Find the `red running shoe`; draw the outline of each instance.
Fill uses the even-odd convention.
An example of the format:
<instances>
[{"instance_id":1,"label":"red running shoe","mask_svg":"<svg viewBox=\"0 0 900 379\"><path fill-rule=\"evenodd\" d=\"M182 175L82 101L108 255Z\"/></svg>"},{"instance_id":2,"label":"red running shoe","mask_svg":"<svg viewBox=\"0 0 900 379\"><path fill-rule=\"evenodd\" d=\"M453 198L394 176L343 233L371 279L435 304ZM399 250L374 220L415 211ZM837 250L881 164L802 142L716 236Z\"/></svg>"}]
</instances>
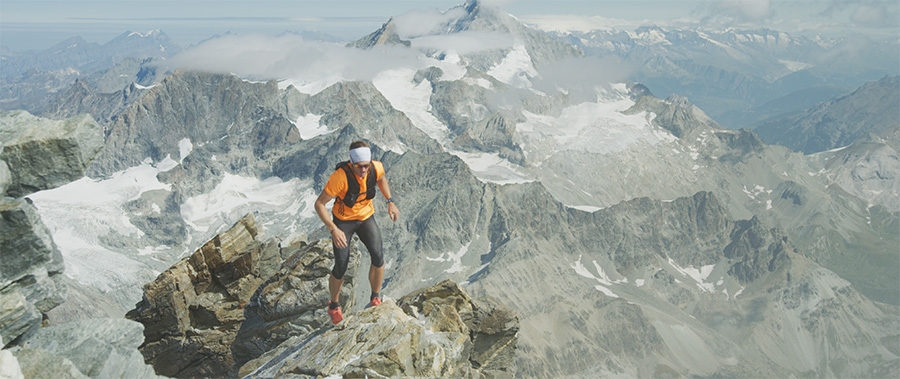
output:
<instances>
[{"instance_id":1,"label":"red running shoe","mask_svg":"<svg viewBox=\"0 0 900 379\"><path fill-rule=\"evenodd\" d=\"M377 306L382 304L381 298L379 297L374 297L367 306L366 308Z\"/></svg>"},{"instance_id":2,"label":"red running shoe","mask_svg":"<svg viewBox=\"0 0 900 379\"><path fill-rule=\"evenodd\" d=\"M333 324L337 324L341 322L343 320L343 316L341 307L339 306L332 309L330 306L331 302L329 302L329 306L327 312L330 317Z\"/></svg>"}]
</instances>

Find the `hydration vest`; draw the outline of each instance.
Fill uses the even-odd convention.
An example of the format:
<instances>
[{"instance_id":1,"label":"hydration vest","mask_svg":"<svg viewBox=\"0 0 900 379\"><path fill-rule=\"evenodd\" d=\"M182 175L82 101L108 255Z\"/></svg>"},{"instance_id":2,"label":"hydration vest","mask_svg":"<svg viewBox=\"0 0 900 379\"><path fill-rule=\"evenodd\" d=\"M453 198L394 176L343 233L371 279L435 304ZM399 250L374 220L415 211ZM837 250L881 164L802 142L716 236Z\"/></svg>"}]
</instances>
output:
<instances>
[{"instance_id":1,"label":"hydration vest","mask_svg":"<svg viewBox=\"0 0 900 379\"><path fill-rule=\"evenodd\" d=\"M338 164L334 169L343 169L346 175L348 188L346 193L343 198L338 197L338 200L348 207L352 208L357 201L360 200L360 195L364 195L360 191L360 187L355 175L353 172L349 161L345 161ZM373 164L367 175L366 183L367 189L364 199L374 199L376 189L377 172Z\"/></svg>"}]
</instances>

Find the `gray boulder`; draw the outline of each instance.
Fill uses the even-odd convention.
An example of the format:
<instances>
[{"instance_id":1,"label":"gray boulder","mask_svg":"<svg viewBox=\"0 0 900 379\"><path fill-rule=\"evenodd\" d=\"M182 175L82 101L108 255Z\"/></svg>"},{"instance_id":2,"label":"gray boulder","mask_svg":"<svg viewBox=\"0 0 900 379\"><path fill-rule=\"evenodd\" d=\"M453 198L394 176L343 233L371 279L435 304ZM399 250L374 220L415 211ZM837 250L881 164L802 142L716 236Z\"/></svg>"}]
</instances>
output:
<instances>
[{"instance_id":1,"label":"gray boulder","mask_svg":"<svg viewBox=\"0 0 900 379\"><path fill-rule=\"evenodd\" d=\"M158 378L151 366L145 364L143 358L137 348L143 341L143 327L138 323L123 319L95 319L50 326L41 329L27 341L17 355L23 372L28 378L39 377L61 377L79 378L83 377L100 378Z\"/></svg>"},{"instance_id":2,"label":"gray boulder","mask_svg":"<svg viewBox=\"0 0 900 379\"><path fill-rule=\"evenodd\" d=\"M24 335L33 334L36 329L40 327L42 318L40 313L33 304L29 303L23 294L14 289L4 288L0 293L0 336L11 344L15 340Z\"/></svg>"},{"instance_id":3,"label":"gray boulder","mask_svg":"<svg viewBox=\"0 0 900 379\"><path fill-rule=\"evenodd\" d=\"M39 118L24 111L0 112L0 141L3 147L0 157L8 166L11 178L6 192L6 196L19 197L38 191L57 187L83 177L88 165L103 147L103 134L101 128L89 114L59 121Z\"/></svg>"},{"instance_id":4,"label":"gray boulder","mask_svg":"<svg viewBox=\"0 0 900 379\"><path fill-rule=\"evenodd\" d=\"M7 189L12 181L12 175L5 161L0 160L0 194L5 194ZM2 154L3 147L0 144L0 154Z\"/></svg>"}]
</instances>

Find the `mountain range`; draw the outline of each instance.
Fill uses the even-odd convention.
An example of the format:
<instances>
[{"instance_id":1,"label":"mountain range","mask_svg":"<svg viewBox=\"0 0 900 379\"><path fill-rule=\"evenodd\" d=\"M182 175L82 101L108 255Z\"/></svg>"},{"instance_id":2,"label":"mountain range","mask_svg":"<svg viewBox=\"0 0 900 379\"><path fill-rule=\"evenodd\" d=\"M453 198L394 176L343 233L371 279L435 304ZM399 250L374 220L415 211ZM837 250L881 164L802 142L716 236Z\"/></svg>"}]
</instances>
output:
<instances>
[{"instance_id":1,"label":"mountain range","mask_svg":"<svg viewBox=\"0 0 900 379\"><path fill-rule=\"evenodd\" d=\"M402 216L396 224L377 212L387 249L385 295L394 299L449 278L474 296L492 296L519 313L517 377L797 376L890 377L900 372L900 281L897 126L885 112L897 111L895 76L861 86L854 93L816 104L795 118L774 120L754 131L721 126L702 103L721 115L821 85L842 88L875 74L883 78L890 53L872 55L863 69L842 76L835 73L855 60L813 70L804 60L816 55L818 68L837 44L796 38L772 31L707 33L650 27L633 32L559 35L541 32L474 0L446 12L443 23L424 34L407 34L401 20L388 20L382 28L344 48L374 57L386 51L415 55L416 59L382 70L369 79L331 79L316 87L323 77L260 78L197 70L170 70L157 62L125 60L64 87L33 110L42 119L66 119L90 113L103 128L104 147L86 168L87 176L70 184L28 195L65 258L70 300L47 312L52 323L79 317L122 316L143 298L143 285L251 212L268 236L314 240L327 237L312 209L312 202L353 139L366 139L385 166ZM496 38L496 45L460 53L442 42L456 38ZM605 55L616 55L640 70L609 71ZM97 84L114 71L131 79L110 91ZM689 90L711 74L723 79L697 97ZM874 120L860 125L827 115L848 114L849 108ZM795 136L829 135L811 152ZM32 122L24 113L4 113L5 123ZM679 74L697 81L669 93ZM718 50L746 57L739 65ZM723 103L712 102L715 93L728 93ZM777 85L785 90L760 97ZM726 68L697 64L704 59Z\"/></svg>"}]
</instances>

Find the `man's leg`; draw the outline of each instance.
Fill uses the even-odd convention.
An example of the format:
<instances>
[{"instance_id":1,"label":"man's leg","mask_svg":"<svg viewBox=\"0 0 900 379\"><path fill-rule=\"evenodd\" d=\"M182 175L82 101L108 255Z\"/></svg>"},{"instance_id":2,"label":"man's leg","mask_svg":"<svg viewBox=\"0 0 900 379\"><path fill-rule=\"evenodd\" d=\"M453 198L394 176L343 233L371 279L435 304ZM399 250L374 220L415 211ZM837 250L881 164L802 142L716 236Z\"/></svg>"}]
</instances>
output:
<instances>
[{"instance_id":1,"label":"man's leg","mask_svg":"<svg viewBox=\"0 0 900 379\"><path fill-rule=\"evenodd\" d=\"M369 278L372 294L380 294L384 275L384 266L377 267L371 264L369 274Z\"/></svg>"},{"instance_id":2,"label":"man's leg","mask_svg":"<svg viewBox=\"0 0 900 379\"><path fill-rule=\"evenodd\" d=\"M369 278L372 295L372 300L378 296L378 303L370 303L370 305L379 305L384 274L384 262L382 249L383 245L380 231L375 221L374 216L362 222L357 232L358 235L368 250L371 260L371 264L369 272Z\"/></svg>"},{"instance_id":3,"label":"man's leg","mask_svg":"<svg viewBox=\"0 0 900 379\"><path fill-rule=\"evenodd\" d=\"M344 222L334 219L336 226L342 230L346 236L348 241L348 246L340 249L333 245L334 257L334 267L331 272L328 285L329 291L329 300L328 313L331 318L333 324L339 323L343 318L342 310L339 303L340 292L344 281L343 277L348 266L349 258L349 242L352 238L357 223L351 222Z\"/></svg>"},{"instance_id":4,"label":"man's leg","mask_svg":"<svg viewBox=\"0 0 900 379\"><path fill-rule=\"evenodd\" d=\"M337 279L332 273L329 277L329 286L330 298L331 302L338 303L339 301L339 297L341 289L343 283L343 279Z\"/></svg>"}]
</instances>

